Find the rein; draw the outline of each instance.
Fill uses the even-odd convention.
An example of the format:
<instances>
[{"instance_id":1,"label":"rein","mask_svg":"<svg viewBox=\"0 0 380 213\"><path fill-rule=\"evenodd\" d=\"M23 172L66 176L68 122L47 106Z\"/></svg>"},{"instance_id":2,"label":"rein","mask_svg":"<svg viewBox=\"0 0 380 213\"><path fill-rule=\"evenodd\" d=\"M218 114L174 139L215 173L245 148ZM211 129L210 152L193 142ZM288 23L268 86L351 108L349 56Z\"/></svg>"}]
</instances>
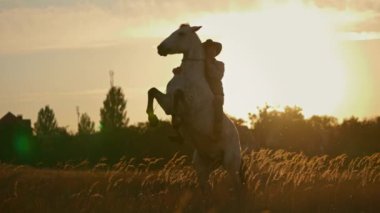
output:
<instances>
[{"instance_id":1,"label":"rein","mask_svg":"<svg viewBox=\"0 0 380 213\"><path fill-rule=\"evenodd\" d=\"M188 61L192 61L197 62L197 61L199 62L203 62L206 60L203 58L184 58L183 57L182 62ZM172 72L173 72L174 75L180 74L182 71L181 67L176 67L178 68L174 68Z\"/></svg>"},{"instance_id":2,"label":"rein","mask_svg":"<svg viewBox=\"0 0 380 213\"><path fill-rule=\"evenodd\" d=\"M183 58L182 61L205 61L205 59L203 58Z\"/></svg>"}]
</instances>

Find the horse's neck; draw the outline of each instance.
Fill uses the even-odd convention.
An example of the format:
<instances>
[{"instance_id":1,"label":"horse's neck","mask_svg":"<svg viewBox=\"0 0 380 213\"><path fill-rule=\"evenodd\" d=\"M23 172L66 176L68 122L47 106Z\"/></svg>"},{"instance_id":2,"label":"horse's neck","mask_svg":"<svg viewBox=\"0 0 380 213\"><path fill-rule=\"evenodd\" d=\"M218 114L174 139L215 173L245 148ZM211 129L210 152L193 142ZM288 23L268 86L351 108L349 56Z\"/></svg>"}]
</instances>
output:
<instances>
[{"instance_id":1,"label":"horse's neck","mask_svg":"<svg viewBox=\"0 0 380 213\"><path fill-rule=\"evenodd\" d=\"M200 83L204 81L205 80L204 69L205 68L204 61L198 60L197 61L193 60L183 60L181 65L182 71L183 69L183 74L186 79L191 82L196 81L193 83Z\"/></svg>"},{"instance_id":2,"label":"horse's neck","mask_svg":"<svg viewBox=\"0 0 380 213\"><path fill-rule=\"evenodd\" d=\"M195 45L195 47L186 53L184 53L181 66L187 79L191 80L195 80L201 82L204 78L205 80L204 70L205 66L204 63L204 53L203 49L201 45Z\"/></svg>"},{"instance_id":3,"label":"horse's neck","mask_svg":"<svg viewBox=\"0 0 380 213\"><path fill-rule=\"evenodd\" d=\"M189 60L193 59L197 60L199 59L203 60L205 57L203 48L201 42L200 44L200 40L197 40L193 42L197 44L192 45L192 48L188 51L183 54L183 60L189 59Z\"/></svg>"}]
</instances>

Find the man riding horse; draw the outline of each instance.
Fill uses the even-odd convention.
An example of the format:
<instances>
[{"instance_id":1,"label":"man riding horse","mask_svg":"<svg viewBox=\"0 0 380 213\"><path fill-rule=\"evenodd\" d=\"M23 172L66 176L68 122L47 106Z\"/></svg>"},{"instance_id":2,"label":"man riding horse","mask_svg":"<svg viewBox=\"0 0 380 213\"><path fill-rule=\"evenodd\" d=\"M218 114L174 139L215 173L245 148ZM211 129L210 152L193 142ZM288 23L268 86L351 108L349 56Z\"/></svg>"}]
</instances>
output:
<instances>
[{"instance_id":1,"label":"man riding horse","mask_svg":"<svg viewBox=\"0 0 380 213\"><path fill-rule=\"evenodd\" d=\"M226 170L232 179L236 189L240 189L242 185L241 170L241 151L239 135L234 123L224 114L222 109L223 101L223 93L222 84L220 81L223 75L224 66L222 62L216 61L215 57L220 53L222 46L218 43L211 40L202 43L196 32L202 27L198 26L191 26L187 24L183 24L160 43L157 48L157 51L160 56L165 56L175 54L182 54L182 60L180 68L174 70L175 74L169 81L166 87L166 94L154 87L148 90L148 101L146 110L149 122L152 126L157 125L158 119L154 112L153 104L155 99L162 108L166 114L174 117L173 124L185 143L190 144L194 149L192 160L201 188L206 190L210 187L208 180L210 174L217 166L222 165ZM220 132L217 138L215 140L215 132Z\"/></svg>"},{"instance_id":2,"label":"man riding horse","mask_svg":"<svg viewBox=\"0 0 380 213\"><path fill-rule=\"evenodd\" d=\"M202 44L205 54L205 76L209 86L214 95L213 103L214 113L214 138L217 142L221 134L222 128L222 121L224 113L223 110L224 98L224 94L223 89L222 80L224 73L224 63L215 59L216 56L219 55L222 49L222 44L209 39ZM175 129L177 129L181 122L180 116L173 116L172 122ZM181 70L181 67L177 67L172 70L174 75L180 74ZM183 141L179 136L172 136L171 139L177 141Z\"/></svg>"}]
</instances>

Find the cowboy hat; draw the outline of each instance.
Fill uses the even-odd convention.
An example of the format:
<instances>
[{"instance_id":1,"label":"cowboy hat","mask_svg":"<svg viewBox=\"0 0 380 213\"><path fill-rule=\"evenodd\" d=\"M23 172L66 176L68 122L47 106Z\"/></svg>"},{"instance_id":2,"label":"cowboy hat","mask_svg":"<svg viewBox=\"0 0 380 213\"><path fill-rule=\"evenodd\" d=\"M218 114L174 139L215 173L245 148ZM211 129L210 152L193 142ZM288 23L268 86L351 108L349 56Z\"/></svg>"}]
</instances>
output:
<instances>
[{"instance_id":1,"label":"cowboy hat","mask_svg":"<svg viewBox=\"0 0 380 213\"><path fill-rule=\"evenodd\" d=\"M214 55L211 57L215 57L220 54L220 53L222 49L222 44L218 42L216 42L210 39L207 39L206 41L202 43L203 48L210 50L210 47L213 51Z\"/></svg>"}]
</instances>

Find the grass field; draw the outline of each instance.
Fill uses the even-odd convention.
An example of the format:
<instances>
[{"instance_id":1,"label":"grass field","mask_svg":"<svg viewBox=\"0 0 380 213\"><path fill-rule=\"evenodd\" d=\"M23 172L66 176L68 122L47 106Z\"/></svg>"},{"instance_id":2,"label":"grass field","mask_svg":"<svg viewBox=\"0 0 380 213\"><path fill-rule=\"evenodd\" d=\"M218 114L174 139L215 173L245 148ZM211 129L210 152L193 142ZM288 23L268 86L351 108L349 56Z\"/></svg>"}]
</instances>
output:
<instances>
[{"instance_id":1,"label":"grass field","mask_svg":"<svg viewBox=\"0 0 380 213\"><path fill-rule=\"evenodd\" d=\"M86 161L76 165L62 164L55 169L45 169L5 164L0 164L0 212L7 212L380 212L380 153L359 158L349 159L344 155L332 158L325 156L308 157L300 153L292 153L280 150L276 151L263 149L254 152L244 153L244 159L246 182L244 191L239 194L232 189L227 174L220 168L210 175L211 192L204 195L198 187L196 175L186 156L175 156L160 169L153 168L162 160L146 158L143 163L135 164L133 160L121 160L112 166L108 166L105 159L100 161L97 165L90 167Z\"/></svg>"}]
</instances>

